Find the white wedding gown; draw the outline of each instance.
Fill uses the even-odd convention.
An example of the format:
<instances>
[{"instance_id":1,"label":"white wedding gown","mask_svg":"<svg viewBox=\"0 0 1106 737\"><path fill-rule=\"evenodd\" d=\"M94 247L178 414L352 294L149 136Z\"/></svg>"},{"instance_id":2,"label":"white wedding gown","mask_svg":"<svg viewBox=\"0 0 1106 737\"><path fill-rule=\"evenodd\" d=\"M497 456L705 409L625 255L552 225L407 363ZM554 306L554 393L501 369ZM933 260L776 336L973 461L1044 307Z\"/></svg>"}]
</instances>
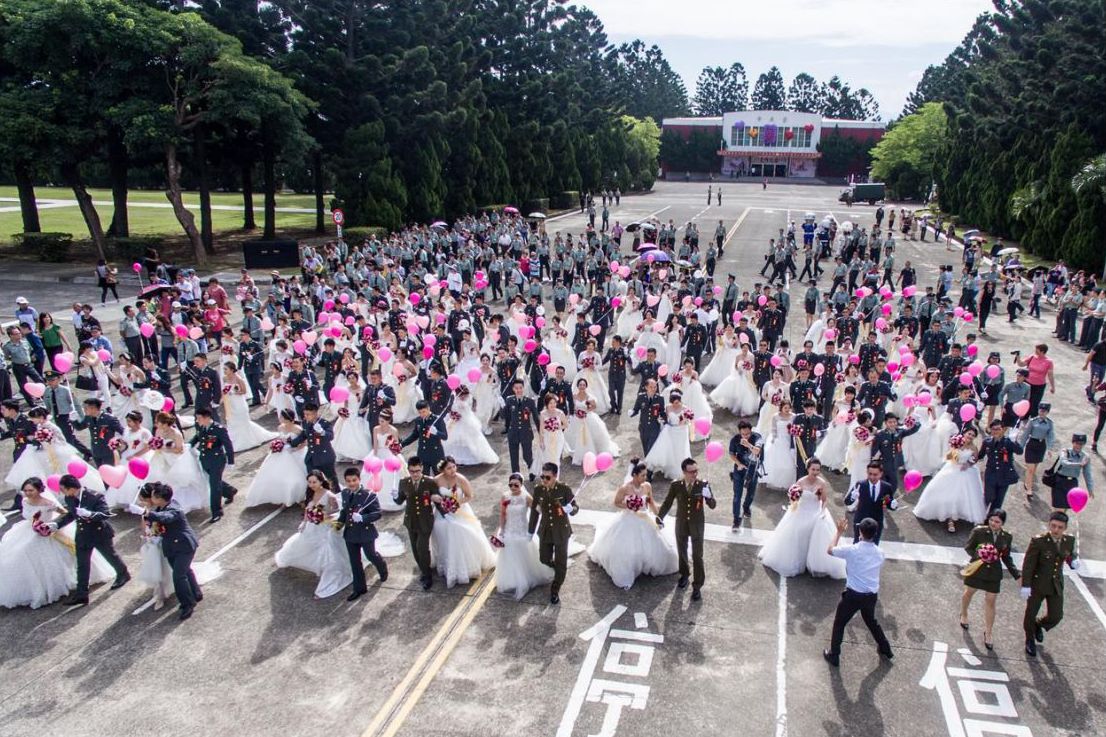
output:
<instances>
[{"instance_id":1,"label":"white wedding gown","mask_svg":"<svg viewBox=\"0 0 1106 737\"><path fill-rule=\"evenodd\" d=\"M644 507L639 513L624 509L616 515L610 524L597 530L594 541L588 549L590 559L602 567L617 587L629 590L639 575L661 576L675 573L678 569L678 556L674 534L674 526L670 525L661 530Z\"/></svg>"},{"instance_id":2,"label":"white wedding gown","mask_svg":"<svg viewBox=\"0 0 1106 737\"><path fill-rule=\"evenodd\" d=\"M67 468L68 463L73 460L81 460L80 454L65 439L59 428L51 422L47 421L36 427L48 429L53 432L53 441L40 447L28 445L18 459L13 464L4 480L11 488L20 489L28 478L37 477L45 481L48 476L56 474L61 475L68 473ZM105 486L95 466L90 462L86 473L80 480L83 486L101 493L105 492Z\"/></svg>"},{"instance_id":3,"label":"white wedding gown","mask_svg":"<svg viewBox=\"0 0 1106 737\"><path fill-rule=\"evenodd\" d=\"M472 409L472 393L466 396L455 395L452 407L445 417L447 437L442 443L445 455L453 457L458 465L469 465L492 464L499 462L499 457L482 431L481 424Z\"/></svg>"},{"instance_id":4,"label":"white wedding gown","mask_svg":"<svg viewBox=\"0 0 1106 737\"><path fill-rule=\"evenodd\" d=\"M542 564L539 559L537 539L528 532L528 495L524 492L517 495L507 494L502 498L507 507L506 520L500 534L504 547L496 552L496 578L497 590L501 592L513 592L515 600L521 600L530 589L551 583L554 573L553 569Z\"/></svg>"},{"instance_id":5,"label":"white wedding gown","mask_svg":"<svg viewBox=\"0 0 1106 737\"><path fill-rule=\"evenodd\" d=\"M711 360L700 374L699 379L703 386L712 387L719 386L733 371L736 358L739 353L738 340L736 335L727 341L725 336L720 337L717 342L717 349Z\"/></svg>"},{"instance_id":6,"label":"white wedding gown","mask_svg":"<svg viewBox=\"0 0 1106 737\"><path fill-rule=\"evenodd\" d=\"M836 530L831 514L821 503L813 489L804 488L798 503L791 505L758 554L762 563L784 577L797 576L807 569L815 576L829 576L839 579L845 578L845 561L829 555L827 550L834 537Z\"/></svg>"},{"instance_id":7,"label":"white wedding gown","mask_svg":"<svg viewBox=\"0 0 1106 737\"><path fill-rule=\"evenodd\" d=\"M974 465L975 457L971 450L963 449L956 452L955 460L947 460L941 469L927 483L914 507L913 512L917 518L936 521L955 520L965 520L977 525L985 522L988 506L984 498L983 487L978 467Z\"/></svg>"},{"instance_id":8,"label":"white wedding gown","mask_svg":"<svg viewBox=\"0 0 1106 737\"><path fill-rule=\"evenodd\" d=\"M60 516L61 501L48 490L42 493L42 506L32 505L27 498L23 503L22 518L11 527L0 541L0 606L11 608L22 606L38 608L58 600L70 593L76 586L76 559L73 547L76 523L72 523L48 536L42 536L33 530L32 523L36 513L42 523L52 522ZM104 582L115 578L114 570L100 554L93 551L89 584Z\"/></svg>"},{"instance_id":9,"label":"white wedding gown","mask_svg":"<svg viewBox=\"0 0 1106 737\"><path fill-rule=\"evenodd\" d=\"M250 418L249 408L245 395L238 393L237 389L232 389L231 393L224 395L223 404L227 431L235 452L241 452L257 447L279 436L254 422Z\"/></svg>"},{"instance_id":10,"label":"white wedding gown","mask_svg":"<svg viewBox=\"0 0 1106 737\"><path fill-rule=\"evenodd\" d=\"M306 444L294 449L289 442L294 437L290 433L279 436L286 442L281 452L269 452L254 476L246 493L245 504L247 508L264 504L291 506L305 501L307 491L305 457L307 451Z\"/></svg>"},{"instance_id":11,"label":"white wedding gown","mask_svg":"<svg viewBox=\"0 0 1106 737\"><path fill-rule=\"evenodd\" d=\"M316 598L325 598L333 595L352 583L353 577L348 556L341 532L335 529L331 523L337 516L337 512L331 512L318 524L308 521L305 512L302 529L293 534L275 554L276 566L281 568L293 567L313 573L319 578L314 594ZM326 492L316 504L321 504L324 510L340 506L337 496L331 492Z\"/></svg>"},{"instance_id":12,"label":"white wedding gown","mask_svg":"<svg viewBox=\"0 0 1106 737\"><path fill-rule=\"evenodd\" d=\"M372 451L373 456L385 462L392 458L398 459L401 465L398 471L392 472L385 468L381 470L382 485L378 497L381 510L389 512L404 510L405 505L395 502L394 496L398 489L399 480L408 477L407 465L406 461L401 454L395 454L389 449L388 444L397 438L389 432L376 432L376 450ZM361 477L362 486L368 489L373 475L362 468Z\"/></svg>"},{"instance_id":13,"label":"white wedding gown","mask_svg":"<svg viewBox=\"0 0 1106 737\"><path fill-rule=\"evenodd\" d=\"M690 444L690 424L675 412L667 412L667 423L661 429L656 441L643 461L650 471L662 473L668 478L674 480L682 478L681 463L687 458L691 457Z\"/></svg>"},{"instance_id":14,"label":"white wedding gown","mask_svg":"<svg viewBox=\"0 0 1106 737\"><path fill-rule=\"evenodd\" d=\"M576 409L568 420L568 425L564 433L564 441L570 451L573 465L582 465L585 454L589 451L595 453L608 452L615 456L619 454L619 448L611 438L605 424L596 412L585 410L587 402L578 398L574 398ZM594 396L588 391L588 400L594 400Z\"/></svg>"},{"instance_id":15,"label":"white wedding gown","mask_svg":"<svg viewBox=\"0 0 1106 737\"><path fill-rule=\"evenodd\" d=\"M762 482L771 487L786 489L796 482L797 474L795 455L795 451L789 431L791 420L777 417L775 421L775 433L766 442L764 454L764 463L765 475Z\"/></svg>"},{"instance_id":16,"label":"white wedding gown","mask_svg":"<svg viewBox=\"0 0 1106 737\"><path fill-rule=\"evenodd\" d=\"M736 417L750 417L757 414L760 406L760 398L752 380L752 373L751 369L731 365L730 373L709 395L711 401L718 406L730 410ZM752 363L753 359L750 355L743 363Z\"/></svg>"},{"instance_id":17,"label":"white wedding gown","mask_svg":"<svg viewBox=\"0 0 1106 737\"><path fill-rule=\"evenodd\" d=\"M173 497L186 512L209 507L210 495L207 477L200 465L195 451L186 443L181 454L173 454L167 449L175 440L165 439L166 448L153 451L151 455L148 481L160 481L173 487Z\"/></svg>"},{"instance_id":18,"label":"white wedding gown","mask_svg":"<svg viewBox=\"0 0 1106 737\"><path fill-rule=\"evenodd\" d=\"M463 503L456 513L437 516L432 530L431 541L432 555L438 572L446 581L447 587L468 583L479 576L483 571L494 567L496 558L487 536L468 503ZM439 487L439 495L461 499L460 490Z\"/></svg>"},{"instance_id":19,"label":"white wedding gown","mask_svg":"<svg viewBox=\"0 0 1106 737\"><path fill-rule=\"evenodd\" d=\"M351 393L342 406L349 412L349 416L345 418L338 416L334 425L334 438L332 444L338 459L359 462L372 452L368 423L366 419L358 414L360 400L358 395Z\"/></svg>"}]
</instances>

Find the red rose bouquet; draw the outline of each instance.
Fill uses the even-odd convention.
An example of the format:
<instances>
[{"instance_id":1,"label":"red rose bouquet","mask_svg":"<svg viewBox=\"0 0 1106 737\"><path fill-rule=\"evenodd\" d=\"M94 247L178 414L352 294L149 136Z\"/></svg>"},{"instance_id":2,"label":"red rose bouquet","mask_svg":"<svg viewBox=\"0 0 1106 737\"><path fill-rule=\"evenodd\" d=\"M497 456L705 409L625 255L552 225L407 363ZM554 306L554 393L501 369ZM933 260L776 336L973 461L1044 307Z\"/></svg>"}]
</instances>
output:
<instances>
[{"instance_id":1,"label":"red rose bouquet","mask_svg":"<svg viewBox=\"0 0 1106 737\"><path fill-rule=\"evenodd\" d=\"M108 445L109 449L115 451L120 452L126 449L126 443L122 438L116 437L109 440Z\"/></svg>"},{"instance_id":2,"label":"red rose bouquet","mask_svg":"<svg viewBox=\"0 0 1106 737\"><path fill-rule=\"evenodd\" d=\"M835 382L840 383L845 380L846 376L843 372L837 372L834 376Z\"/></svg>"},{"instance_id":3,"label":"red rose bouquet","mask_svg":"<svg viewBox=\"0 0 1106 737\"><path fill-rule=\"evenodd\" d=\"M461 416L459 412L455 411L451 411L447 414L450 421L455 423L461 421Z\"/></svg>"},{"instance_id":4,"label":"red rose bouquet","mask_svg":"<svg viewBox=\"0 0 1106 737\"><path fill-rule=\"evenodd\" d=\"M221 354L228 356L234 355L234 350L232 346L228 345L223 345L221 348Z\"/></svg>"},{"instance_id":5,"label":"red rose bouquet","mask_svg":"<svg viewBox=\"0 0 1106 737\"><path fill-rule=\"evenodd\" d=\"M345 407L340 407L337 412L338 416L343 419L347 419L350 417L350 413L349 409Z\"/></svg>"},{"instance_id":6,"label":"red rose bouquet","mask_svg":"<svg viewBox=\"0 0 1106 737\"><path fill-rule=\"evenodd\" d=\"M991 563L999 561L999 553L994 545L989 543L978 546L976 550L979 559L986 563Z\"/></svg>"},{"instance_id":7,"label":"red rose bouquet","mask_svg":"<svg viewBox=\"0 0 1106 737\"><path fill-rule=\"evenodd\" d=\"M777 406L781 404L783 397L782 392L775 392L770 399L770 403L775 406Z\"/></svg>"},{"instance_id":8,"label":"red rose bouquet","mask_svg":"<svg viewBox=\"0 0 1106 737\"><path fill-rule=\"evenodd\" d=\"M587 413L586 409L576 409L574 413L577 418L582 420L586 418Z\"/></svg>"},{"instance_id":9,"label":"red rose bouquet","mask_svg":"<svg viewBox=\"0 0 1106 737\"><path fill-rule=\"evenodd\" d=\"M645 506L645 499L639 495L633 494L626 497L624 502L627 509L632 512L637 512L642 510Z\"/></svg>"},{"instance_id":10,"label":"red rose bouquet","mask_svg":"<svg viewBox=\"0 0 1106 737\"><path fill-rule=\"evenodd\" d=\"M222 387L222 393L224 396L228 396L232 393L234 386L229 384Z\"/></svg>"},{"instance_id":11,"label":"red rose bouquet","mask_svg":"<svg viewBox=\"0 0 1106 737\"><path fill-rule=\"evenodd\" d=\"M124 397L130 397L133 393L132 389L126 386L120 386L118 390L120 395Z\"/></svg>"},{"instance_id":12,"label":"red rose bouquet","mask_svg":"<svg viewBox=\"0 0 1106 737\"><path fill-rule=\"evenodd\" d=\"M586 358L582 359L581 364L582 369L586 370L594 368L595 364L595 359L591 357Z\"/></svg>"},{"instance_id":13,"label":"red rose bouquet","mask_svg":"<svg viewBox=\"0 0 1106 737\"><path fill-rule=\"evenodd\" d=\"M163 448L165 443L164 439L158 436L154 436L150 438L147 444L149 449L154 450L159 450Z\"/></svg>"},{"instance_id":14,"label":"red rose bouquet","mask_svg":"<svg viewBox=\"0 0 1106 737\"><path fill-rule=\"evenodd\" d=\"M389 442L388 447L389 451L394 455L399 455L402 450L402 446L398 440L392 440Z\"/></svg>"},{"instance_id":15,"label":"red rose bouquet","mask_svg":"<svg viewBox=\"0 0 1106 737\"><path fill-rule=\"evenodd\" d=\"M870 437L870 431L865 426L859 426L853 430L853 437L860 442L866 442Z\"/></svg>"},{"instance_id":16,"label":"red rose bouquet","mask_svg":"<svg viewBox=\"0 0 1106 737\"><path fill-rule=\"evenodd\" d=\"M305 520L310 523L317 525L322 523L325 518L325 512L323 507L320 503L305 509Z\"/></svg>"},{"instance_id":17,"label":"red rose bouquet","mask_svg":"<svg viewBox=\"0 0 1106 737\"><path fill-rule=\"evenodd\" d=\"M293 394L295 390L294 384L290 382L283 384L283 389L284 393L289 394Z\"/></svg>"},{"instance_id":18,"label":"red rose bouquet","mask_svg":"<svg viewBox=\"0 0 1106 737\"><path fill-rule=\"evenodd\" d=\"M788 498L790 502L794 503L799 501L802 495L802 488L797 484L792 484L787 491Z\"/></svg>"},{"instance_id":19,"label":"red rose bouquet","mask_svg":"<svg viewBox=\"0 0 1106 737\"><path fill-rule=\"evenodd\" d=\"M953 436L949 440L949 444L950 448L957 449L963 448L966 444L966 441L962 434L958 434Z\"/></svg>"},{"instance_id":20,"label":"red rose bouquet","mask_svg":"<svg viewBox=\"0 0 1106 737\"><path fill-rule=\"evenodd\" d=\"M278 453L283 451L286 445L285 441L280 438L272 440L269 444L270 452L274 453Z\"/></svg>"},{"instance_id":21,"label":"red rose bouquet","mask_svg":"<svg viewBox=\"0 0 1106 737\"><path fill-rule=\"evenodd\" d=\"M802 430L798 425L791 424L788 429L789 434L793 437L797 437L801 435Z\"/></svg>"},{"instance_id":22,"label":"red rose bouquet","mask_svg":"<svg viewBox=\"0 0 1106 737\"><path fill-rule=\"evenodd\" d=\"M551 417L544 420L543 424L543 428L548 431L553 432L560 430L560 422L559 418L555 417Z\"/></svg>"},{"instance_id":23,"label":"red rose bouquet","mask_svg":"<svg viewBox=\"0 0 1106 737\"><path fill-rule=\"evenodd\" d=\"M690 421L694 420L695 414L692 409L685 409L682 413L681 417L685 420Z\"/></svg>"},{"instance_id":24,"label":"red rose bouquet","mask_svg":"<svg viewBox=\"0 0 1106 737\"><path fill-rule=\"evenodd\" d=\"M746 371L751 371L753 368L753 363L750 361L743 361L741 364L741 368Z\"/></svg>"},{"instance_id":25,"label":"red rose bouquet","mask_svg":"<svg viewBox=\"0 0 1106 737\"><path fill-rule=\"evenodd\" d=\"M41 536L46 537L52 534L53 530L49 527L48 523L41 521L41 512L35 512L32 518L32 530L37 534Z\"/></svg>"},{"instance_id":26,"label":"red rose bouquet","mask_svg":"<svg viewBox=\"0 0 1106 737\"><path fill-rule=\"evenodd\" d=\"M489 537L489 541L492 547L497 549L501 549L505 548L505 545L501 538L496 534L494 534Z\"/></svg>"},{"instance_id":27,"label":"red rose bouquet","mask_svg":"<svg viewBox=\"0 0 1106 737\"><path fill-rule=\"evenodd\" d=\"M904 418L903 425L907 430L914 428L917 424L917 419L913 415L909 415Z\"/></svg>"},{"instance_id":28,"label":"red rose bouquet","mask_svg":"<svg viewBox=\"0 0 1106 737\"><path fill-rule=\"evenodd\" d=\"M39 427L34 434L34 439L40 443L44 444L48 444L52 443L54 439L54 435L53 431L45 427Z\"/></svg>"},{"instance_id":29,"label":"red rose bouquet","mask_svg":"<svg viewBox=\"0 0 1106 737\"><path fill-rule=\"evenodd\" d=\"M459 509L460 505L456 499L450 496L443 496L440 505L443 514L449 514L456 513Z\"/></svg>"}]
</instances>

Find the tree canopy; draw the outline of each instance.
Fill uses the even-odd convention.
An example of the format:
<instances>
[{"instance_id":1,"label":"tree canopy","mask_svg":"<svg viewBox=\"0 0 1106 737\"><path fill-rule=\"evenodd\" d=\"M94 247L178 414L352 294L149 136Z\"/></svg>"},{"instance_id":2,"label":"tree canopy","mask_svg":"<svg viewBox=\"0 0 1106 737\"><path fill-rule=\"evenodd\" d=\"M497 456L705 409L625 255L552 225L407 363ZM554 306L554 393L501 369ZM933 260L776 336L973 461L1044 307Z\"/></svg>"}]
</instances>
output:
<instances>
[{"instance_id":1,"label":"tree canopy","mask_svg":"<svg viewBox=\"0 0 1106 737\"><path fill-rule=\"evenodd\" d=\"M872 150L872 177L877 181L884 181L894 198L924 199L929 193L934 179L937 162L946 143L948 127L946 113L939 103L930 102L925 104L914 113L901 118L885 134Z\"/></svg>"},{"instance_id":2,"label":"tree canopy","mask_svg":"<svg viewBox=\"0 0 1106 737\"><path fill-rule=\"evenodd\" d=\"M980 16L959 47L940 65L928 69L906 106L910 112L929 102L943 103L949 122L948 142L939 150L936 173L941 207L975 226L1020 240L1025 247L1046 258L1061 258L1082 267L1101 268L1106 237L1106 202L1092 186L1074 190L1071 181L1092 158L1106 150L1106 122L1100 101L1106 98L1106 4L1079 0L1024 0L1018 3L996 3L996 10Z\"/></svg>"},{"instance_id":3,"label":"tree canopy","mask_svg":"<svg viewBox=\"0 0 1106 737\"><path fill-rule=\"evenodd\" d=\"M789 86L785 86L785 81L779 69L774 66L758 76L751 92L744 65L734 62L730 67L705 67L698 77L692 104L695 114L702 116L719 116L725 113L750 108L756 110L785 110L820 114L825 117L854 120L878 120L880 116L879 106L866 88L854 90L836 74L821 84L811 74L804 72L797 74Z\"/></svg>"}]
</instances>

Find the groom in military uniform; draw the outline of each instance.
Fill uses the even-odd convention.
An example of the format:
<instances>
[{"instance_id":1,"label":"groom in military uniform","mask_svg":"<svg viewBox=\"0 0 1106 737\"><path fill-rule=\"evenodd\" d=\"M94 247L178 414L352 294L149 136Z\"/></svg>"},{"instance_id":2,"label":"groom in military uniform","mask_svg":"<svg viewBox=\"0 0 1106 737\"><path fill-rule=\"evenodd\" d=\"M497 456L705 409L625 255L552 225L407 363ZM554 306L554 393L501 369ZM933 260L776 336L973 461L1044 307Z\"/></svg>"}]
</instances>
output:
<instances>
[{"instance_id":1,"label":"groom in military uniform","mask_svg":"<svg viewBox=\"0 0 1106 737\"><path fill-rule=\"evenodd\" d=\"M434 522L435 504L442 502L435 481L423 475L423 463L417 455L408 459L408 467L409 477L400 480L394 499L396 503L405 505L403 524L407 529L414 558L420 572L420 582L424 591L432 587L432 572L430 546L430 540Z\"/></svg>"},{"instance_id":2,"label":"groom in military uniform","mask_svg":"<svg viewBox=\"0 0 1106 737\"><path fill-rule=\"evenodd\" d=\"M1031 656L1037 656L1036 644L1043 643L1045 631L1052 629L1059 624L1063 616L1064 577L1062 567L1066 561L1073 570L1078 570L1080 562L1077 555L1075 537L1065 534L1069 518L1064 512L1054 512L1050 517L1047 531L1033 537L1025 553L1023 563L1021 597L1027 601L1023 623L1026 639L1025 652ZM1042 603L1047 604L1047 614L1042 618L1037 617Z\"/></svg>"},{"instance_id":3,"label":"groom in military uniform","mask_svg":"<svg viewBox=\"0 0 1106 737\"><path fill-rule=\"evenodd\" d=\"M337 522L341 526L353 576L352 591L346 601L354 601L367 592L367 586L361 553L376 567L381 584L388 580L388 569L383 557L375 550L375 543L378 536L374 523L381 518L382 513L377 495L361 486L360 471L355 467L350 467L343 472L346 488L341 491L342 506Z\"/></svg>"},{"instance_id":4,"label":"groom in military uniform","mask_svg":"<svg viewBox=\"0 0 1106 737\"><path fill-rule=\"evenodd\" d=\"M448 439L448 433L442 418L433 416L429 404L424 400L420 400L415 404L419 416L414 420L410 434L400 442L403 448L417 440L417 456L422 462L424 467L434 472L445 457L443 441Z\"/></svg>"},{"instance_id":5,"label":"groom in military uniform","mask_svg":"<svg viewBox=\"0 0 1106 737\"><path fill-rule=\"evenodd\" d=\"M559 604L559 591L564 580L568 562L568 547L572 529L568 517L577 513L579 509L571 489L566 485L558 481L558 465L550 462L543 464L540 482L534 488L528 528L531 535L537 530L539 537L539 556L541 563L554 569L554 576L551 586L550 604Z\"/></svg>"},{"instance_id":6,"label":"groom in military uniform","mask_svg":"<svg viewBox=\"0 0 1106 737\"><path fill-rule=\"evenodd\" d=\"M698 478L698 468L695 459L685 458L681 464L683 479L673 482L656 518L658 526L663 526L663 519L672 507L676 504L676 541L679 560L679 573L678 588L685 589L692 571L688 566L687 555L688 542L691 541L693 570L692 587L692 601L701 600L701 589L705 580L705 571L702 557L703 553L705 522L704 504L712 509L716 507L716 501L708 483Z\"/></svg>"}]
</instances>

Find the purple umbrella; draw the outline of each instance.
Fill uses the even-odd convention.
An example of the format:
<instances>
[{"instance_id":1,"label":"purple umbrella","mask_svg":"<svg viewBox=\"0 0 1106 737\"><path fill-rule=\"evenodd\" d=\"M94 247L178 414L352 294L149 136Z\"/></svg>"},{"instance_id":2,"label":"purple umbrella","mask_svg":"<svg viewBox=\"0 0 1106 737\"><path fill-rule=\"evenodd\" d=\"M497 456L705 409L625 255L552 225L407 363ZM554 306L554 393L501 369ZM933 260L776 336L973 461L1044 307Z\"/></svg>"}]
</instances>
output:
<instances>
[{"instance_id":1,"label":"purple umbrella","mask_svg":"<svg viewBox=\"0 0 1106 737\"><path fill-rule=\"evenodd\" d=\"M652 256L652 262L670 262L671 258L666 252L653 248L653 249L645 251L639 254L639 258L648 261L650 256Z\"/></svg>"}]
</instances>

